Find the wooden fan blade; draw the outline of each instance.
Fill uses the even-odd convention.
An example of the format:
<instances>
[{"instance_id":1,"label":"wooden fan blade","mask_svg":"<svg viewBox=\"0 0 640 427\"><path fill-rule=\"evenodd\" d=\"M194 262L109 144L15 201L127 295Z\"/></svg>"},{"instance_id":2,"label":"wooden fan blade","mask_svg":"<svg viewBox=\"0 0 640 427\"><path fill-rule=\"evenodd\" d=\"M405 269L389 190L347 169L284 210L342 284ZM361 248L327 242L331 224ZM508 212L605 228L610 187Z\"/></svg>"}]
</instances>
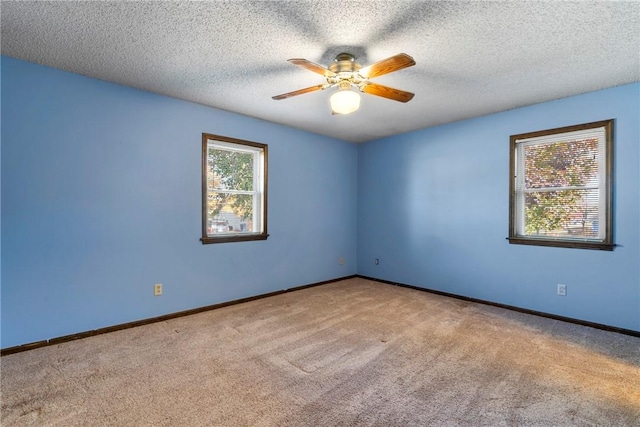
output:
<instances>
[{"instance_id":1,"label":"wooden fan blade","mask_svg":"<svg viewBox=\"0 0 640 427\"><path fill-rule=\"evenodd\" d=\"M374 83L368 83L362 87L362 91L366 93L378 96L397 101L405 103L409 101L414 97L413 93L408 92L397 89Z\"/></svg>"},{"instance_id":2,"label":"wooden fan blade","mask_svg":"<svg viewBox=\"0 0 640 427\"><path fill-rule=\"evenodd\" d=\"M287 61L291 63L300 67L316 73L322 75L326 77L335 76L336 74L328 69L320 65L314 63L305 59L299 58L292 58Z\"/></svg>"},{"instance_id":3,"label":"wooden fan blade","mask_svg":"<svg viewBox=\"0 0 640 427\"><path fill-rule=\"evenodd\" d=\"M383 60L363 68L358 71L364 78L372 78L393 72L405 68L412 66L416 64L412 57L404 53L399 54Z\"/></svg>"},{"instance_id":4,"label":"wooden fan blade","mask_svg":"<svg viewBox=\"0 0 640 427\"><path fill-rule=\"evenodd\" d=\"M319 90L323 90L331 85L325 84L320 84L315 86L309 87L291 92L286 93L271 97L275 100L280 100L307 93L313 92Z\"/></svg>"}]
</instances>

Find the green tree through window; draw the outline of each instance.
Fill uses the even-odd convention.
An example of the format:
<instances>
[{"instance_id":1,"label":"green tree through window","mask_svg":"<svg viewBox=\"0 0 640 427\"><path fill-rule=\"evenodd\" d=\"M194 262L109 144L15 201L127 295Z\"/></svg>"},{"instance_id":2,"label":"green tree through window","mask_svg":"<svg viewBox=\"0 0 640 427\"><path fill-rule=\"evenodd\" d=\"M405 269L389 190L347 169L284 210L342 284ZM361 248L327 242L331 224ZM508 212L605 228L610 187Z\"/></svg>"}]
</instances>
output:
<instances>
[{"instance_id":1,"label":"green tree through window","mask_svg":"<svg viewBox=\"0 0 640 427\"><path fill-rule=\"evenodd\" d=\"M252 198L244 197L240 194L229 193L215 190L236 190L249 192L253 191L254 164L253 166L254 154L228 151L210 147L208 151L208 180L210 192L210 198L208 207L210 216L216 217L224 207L229 206L235 214L244 219L251 219L253 214L253 203Z\"/></svg>"},{"instance_id":2,"label":"green tree through window","mask_svg":"<svg viewBox=\"0 0 640 427\"><path fill-rule=\"evenodd\" d=\"M525 164L525 187L529 190L525 194L525 220L526 234L562 236L576 220L582 223L581 236L593 237L593 229L587 229L587 219L595 220L594 216L589 214L598 207L597 192L586 190L591 183L597 187L598 181L598 139L592 139L524 146ZM535 191L535 189L550 189L553 188L565 188L564 190L550 191ZM572 189L580 186L586 189Z\"/></svg>"}]
</instances>

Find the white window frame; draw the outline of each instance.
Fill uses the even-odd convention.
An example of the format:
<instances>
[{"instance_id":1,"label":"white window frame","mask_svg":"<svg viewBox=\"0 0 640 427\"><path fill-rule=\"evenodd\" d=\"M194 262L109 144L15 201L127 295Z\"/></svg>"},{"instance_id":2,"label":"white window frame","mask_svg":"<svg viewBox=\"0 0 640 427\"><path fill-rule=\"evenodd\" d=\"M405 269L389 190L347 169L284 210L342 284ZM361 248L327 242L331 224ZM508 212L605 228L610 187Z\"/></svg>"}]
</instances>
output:
<instances>
[{"instance_id":1,"label":"white window frame","mask_svg":"<svg viewBox=\"0 0 640 427\"><path fill-rule=\"evenodd\" d=\"M613 119L591 123L510 136L510 219L508 239L510 243L521 244L564 247L588 249L614 250L612 221L613 155ZM597 189L599 194L598 217L598 235L594 237L585 237L563 236L559 237L530 235L525 232L525 200L527 192L554 191L572 190L575 189L584 190ZM591 139L595 137L598 141L598 177L597 182L592 182L584 186L576 187L561 187L525 189L525 147L535 145L542 145L558 143L573 140Z\"/></svg>"},{"instance_id":2,"label":"white window frame","mask_svg":"<svg viewBox=\"0 0 640 427\"><path fill-rule=\"evenodd\" d=\"M264 144L216 135L203 133L202 138L202 236L201 240L203 244L259 240L264 240L268 239L267 226L267 168L268 146ZM211 148L215 149L249 154L253 155L253 191L208 189L208 153ZM208 206L209 194L214 192L230 194L251 195L253 203L252 229L242 232L235 231L224 233L209 233L208 226L209 219L208 214Z\"/></svg>"}]
</instances>

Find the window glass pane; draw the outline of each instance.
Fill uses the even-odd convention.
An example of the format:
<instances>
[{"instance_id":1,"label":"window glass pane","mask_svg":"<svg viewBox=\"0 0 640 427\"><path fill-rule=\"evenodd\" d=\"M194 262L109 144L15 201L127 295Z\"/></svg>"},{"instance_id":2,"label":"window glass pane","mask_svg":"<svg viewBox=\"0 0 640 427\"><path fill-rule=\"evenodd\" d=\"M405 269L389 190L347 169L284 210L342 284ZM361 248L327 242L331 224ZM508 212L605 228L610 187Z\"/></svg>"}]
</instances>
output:
<instances>
[{"instance_id":1,"label":"window glass pane","mask_svg":"<svg viewBox=\"0 0 640 427\"><path fill-rule=\"evenodd\" d=\"M209 148L208 153L208 181L209 189L226 190L253 191L254 153L238 152L214 148Z\"/></svg>"},{"instance_id":2,"label":"window glass pane","mask_svg":"<svg viewBox=\"0 0 640 427\"><path fill-rule=\"evenodd\" d=\"M528 145L524 147L525 159L525 188L573 187L578 186L598 186L598 138L585 139L544 144Z\"/></svg>"},{"instance_id":3,"label":"window glass pane","mask_svg":"<svg viewBox=\"0 0 640 427\"><path fill-rule=\"evenodd\" d=\"M599 191L596 189L586 190L540 191L526 192L525 197L525 235L530 236L572 238L581 238L594 239L599 237Z\"/></svg>"},{"instance_id":4,"label":"window glass pane","mask_svg":"<svg viewBox=\"0 0 640 427\"><path fill-rule=\"evenodd\" d=\"M253 195L249 194L232 194L217 192L209 192L209 199L207 217L207 234L221 234L251 232L253 231Z\"/></svg>"}]
</instances>

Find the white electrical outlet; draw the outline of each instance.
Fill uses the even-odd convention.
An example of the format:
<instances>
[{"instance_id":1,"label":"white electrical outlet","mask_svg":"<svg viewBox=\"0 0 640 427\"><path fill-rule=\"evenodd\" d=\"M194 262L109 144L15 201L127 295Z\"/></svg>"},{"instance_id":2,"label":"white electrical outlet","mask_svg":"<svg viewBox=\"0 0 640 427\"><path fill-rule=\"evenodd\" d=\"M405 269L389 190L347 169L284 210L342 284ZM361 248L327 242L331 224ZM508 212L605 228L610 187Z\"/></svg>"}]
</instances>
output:
<instances>
[{"instance_id":1,"label":"white electrical outlet","mask_svg":"<svg viewBox=\"0 0 640 427\"><path fill-rule=\"evenodd\" d=\"M160 283L154 285L154 296L158 296L162 295L162 284Z\"/></svg>"},{"instance_id":2,"label":"white electrical outlet","mask_svg":"<svg viewBox=\"0 0 640 427\"><path fill-rule=\"evenodd\" d=\"M339 263L340 265L344 265L345 262L344 257L340 257L339 259Z\"/></svg>"},{"instance_id":3,"label":"white electrical outlet","mask_svg":"<svg viewBox=\"0 0 640 427\"><path fill-rule=\"evenodd\" d=\"M567 288L565 284L558 284L557 287L557 295L562 296L566 296L567 294Z\"/></svg>"}]
</instances>

